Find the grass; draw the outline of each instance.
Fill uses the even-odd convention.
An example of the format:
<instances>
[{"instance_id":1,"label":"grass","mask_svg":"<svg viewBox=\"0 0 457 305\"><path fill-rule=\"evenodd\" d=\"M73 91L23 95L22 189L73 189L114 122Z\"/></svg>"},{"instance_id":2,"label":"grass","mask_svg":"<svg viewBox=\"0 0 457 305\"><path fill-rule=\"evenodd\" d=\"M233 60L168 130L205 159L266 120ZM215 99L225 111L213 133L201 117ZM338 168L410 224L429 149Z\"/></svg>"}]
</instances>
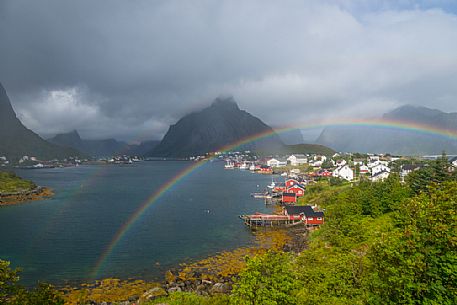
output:
<instances>
[{"instance_id":1,"label":"grass","mask_svg":"<svg viewBox=\"0 0 457 305\"><path fill-rule=\"evenodd\" d=\"M23 179L15 175L14 173L10 172L0 172L0 193L14 193L18 192L27 191L34 189L36 186L33 182L26 180Z\"/></svg>"}]
</instances>

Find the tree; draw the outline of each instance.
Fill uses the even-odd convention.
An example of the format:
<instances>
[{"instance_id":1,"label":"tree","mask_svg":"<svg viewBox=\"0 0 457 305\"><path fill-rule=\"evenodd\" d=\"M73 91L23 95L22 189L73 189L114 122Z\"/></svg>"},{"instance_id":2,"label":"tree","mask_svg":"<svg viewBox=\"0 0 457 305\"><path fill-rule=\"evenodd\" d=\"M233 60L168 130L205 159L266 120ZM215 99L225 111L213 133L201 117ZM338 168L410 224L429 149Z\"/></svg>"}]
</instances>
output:
<instances>
[{"instance_id":1,"label":"tree","mask_svg":"<svg viewBox=\"0 0 457 305\"><path fill-rule=\"evenodd\" d=\"M0 305L63 305L64 303L60 293L54 289L51 285L42 283L30 291L26 289L18 284L20 270L10 268L10 263L6 261L0 260Z\"/></svg>"},{"instance_id":2,"label":"tree","mask_svg":"<svg viewBox=\"0 0 457 305\"><path fill-rule=\"evenodd\" d=\"M294 294L300 286L292 264L292 260L290 255L286 253L278 253L269 251L264 255L251 258L247 258L247 268L241 273L239 278L236 282L233 291L232 300L233 304L269 305L284 304L297 304L297 299Z\"/></svg>"},{"instance_id":3,"label":"tree","mask_svg":"<svg viewBox=\"0 0 457 305\"><path fill-rule=\"evenodd\" d=\"M429 194L425 193L404 203L395 214L396 228L373 246L370 256L373 263L373 278L371 285L372 298L375 303L394 304L457 304L457 213L457 181L429 188Z\"/></svg>"}]
</instances>

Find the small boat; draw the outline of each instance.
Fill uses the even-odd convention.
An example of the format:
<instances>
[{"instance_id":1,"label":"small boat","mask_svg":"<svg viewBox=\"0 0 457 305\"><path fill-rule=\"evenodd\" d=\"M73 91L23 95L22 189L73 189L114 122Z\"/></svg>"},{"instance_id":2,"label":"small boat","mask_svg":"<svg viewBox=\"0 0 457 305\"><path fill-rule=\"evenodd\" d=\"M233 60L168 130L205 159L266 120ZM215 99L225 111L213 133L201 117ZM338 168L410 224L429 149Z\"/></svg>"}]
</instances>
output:
<instances>
[{"instance_id":1,"label":"small boat","mask_svg":"<svg viewBox=\"0 0 457 305\"><path fill-rule=\"evenodd\" d=\"M227 162L224 167L226 169L234 169L234 167L235 167L233 162L231 161L227 161Z\"/></svg>"},{"instance_id":2,"label":"small boat","mask_svg":"<svg viewBox=\"0 0 457 305\"><path fill-rule=\"evenodd\" d=\"M266 186L269 187L267 188L273 189L276 185L274 181L272 180L271 184Z\"/></svg>"}]
</instances>

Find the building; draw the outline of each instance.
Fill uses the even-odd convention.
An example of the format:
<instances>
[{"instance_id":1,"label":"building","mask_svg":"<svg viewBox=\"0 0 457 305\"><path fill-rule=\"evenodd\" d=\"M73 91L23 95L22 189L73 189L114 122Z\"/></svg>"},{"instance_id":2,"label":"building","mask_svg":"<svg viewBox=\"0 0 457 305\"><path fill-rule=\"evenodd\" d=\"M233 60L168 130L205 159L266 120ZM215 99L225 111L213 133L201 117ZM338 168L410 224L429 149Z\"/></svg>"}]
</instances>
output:
<instances>
[{"instance_id":1,"label":"building","mask_svg":"<svg viewBox=\"0 0 457 305\"><path fill-rule=\"evenodd\" d=\"M402 179L403 181L405 177L412 172L418 170L424 166L421 164L414 164L416 165L410 164L406 164L408 165L404 165L401 167L400 176Z\"/></svg>"},{"instance_id":2,"label":"building","mask_svg":"<svg viewBox=\"0 0 457 305\"><path fill-rule=\"evenodd\" d=\"M286 187L291 187L297 184L299 184L299 182L297 180L293 179L287 179L285 182Z\"/></svg>"},{"instance_id":3,"label":"building","mask_svg":"<svg viewBox=\"0 0 457 305\"><path fill-rule=\"evenodd\" d=\"M282 203L289 204L295 204L297 200L297 197L295 193L288 193L284 192L282 195Z\"/></svg>"},{"instance_id":4,"label":"building","mask_svg":"<svg viewBox=\"0 0 457 305\"><path fill-rule=\"evenodd\" d=\"M286 190L287 193L293 193L297 196L295 197L300 197L304 195L305 189L301 186L297 184L296 184L291 187L288 187Z\"/></svg>"},{"instance_id":5,"label":"building","mask_svg":"<svg viewBox=\"0 0 457 305\"><path fill-rule=\"evenodd\" d=\"M261 173L266 174L272 174L272 168L270 166L266 165L261 165L259 169Z\"/></svg>"},{"instance_id":6,"label":"building","mask_svg":"<svg viewBox=\"0 0 457 305\"><path fill-rule=\"evenodd\" d=\"M315 211L311 206L307 205L308 206L288 206L284 207L284 214L288 216L295 216L300 215L307 226L318 226L323 224L324 222L324 213L320 211Z\"/></svg>"},{"instance_id":7,"label":"building","mask_svg":"<svg viewBox=\"0 0 457 305\"><path fill-rule=\"evenodd\" d=\"M282 158L272 158L266 161L267 165L271 167L282 167L287 165L287 160Z\"/></svg>"},{"instance_id":8,"label":"building","mask_svg":"<svg viewBox=\"0 0 457 305\"><path fill-rule=\"evenodd\" d=\"M361 165L359 168L359 173L362 174L366 174L370 173L370 171L369 167L365 165Z\"/></svg>"},{"instance_id":9,"label":"building","mask_svg":"<svg viewBox=\"0 0 457 305\"><path fill-rule=\"evenodd\" d=\"M378 163L378 164L372 167L371 170L372 176L376 175L377 173L384 172L389 172L390 174L390 168L384 164L380 163Z\"/></svg>"},{"instance_id":10,"label":"building","mask_svg":"<svg viewBox=\"0 0 457 305\"><path fill-rule=\"evenodd\" d=\"M334 178L335 177L340 178L348 181L352 181L354 178L354 173L352 169L347 165L344 165L344 166L336 168L333 172L332 174Z\"/></svg>"},{"instance_id":11,"label":"building","mask_svg":"<svg viewBox=\"0 0 457 305\"><path fill-rule=\"evenodd\" d=\"M371 180L373 182L377 182L382 181L388 178L390 174L390 172L386 171L383 171L379 172L375 173L377 174L372 175Z\"/></svg>"},{"instance_id":12,"label":"building","mask_svg":"<svg viewBox=\"0 0 457 305\"><path fill-rule=\"evenodd\" d=\"M306 156L302 154L295 154L288 157L287 160L292 166L295 166L305 164L309 161L308 160Z\"/></svg>"}]
</instances>

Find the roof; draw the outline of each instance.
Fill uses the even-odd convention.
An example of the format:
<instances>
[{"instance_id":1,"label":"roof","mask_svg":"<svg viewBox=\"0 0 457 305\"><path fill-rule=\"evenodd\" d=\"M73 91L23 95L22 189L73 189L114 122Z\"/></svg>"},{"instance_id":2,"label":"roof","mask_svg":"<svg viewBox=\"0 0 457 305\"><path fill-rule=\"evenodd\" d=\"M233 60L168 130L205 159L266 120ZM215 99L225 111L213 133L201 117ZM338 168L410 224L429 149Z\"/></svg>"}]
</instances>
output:
<instances>
[{"instance_id":1,"label":"roof","mask_svg":"<svg viewBox=\"0 0 457 305\"><path fill-rule=\"evenodd\" d=\"M293 184L295 185L290 186L289 189L294 188L299 188L303 190L305 190L305 187L302 186L298 184Z\"/></svg>"},{"instance_id":2,"label":"roof","mask_svg":"<svg viewBox=\"0 0 457 305\"><path fill-rule=\"evenodd\" d=\"M297 158L308 158L303 154L294 154L290 156L295 156Z\"/></svg>"},{"instance_id":3,"label":"roof","mask_svg":"<svg viewBox=\"0 0 457 305\"><path fill-rule=\"evenodd\" d=\"M318 212L314 211L312 207L308 205L304 206L286 206L285 208L287 212L288 215L298 215L303 213L306 217L324 217L324 213L322 212Z\"/></svg>"},{"instance_id":4,"label":"roof","mask_svg":"<svg viewBox=\"0 0 457 305\"><path fill-rule=\"evenodd\" d=\"M402 165L402 170L408 171L412 171L416 169L418 169L424 166L421 164L417 164L413 165L413 164Z\"/></svg>"},{"instance_id":5,"label":"roof","mask_svg":"<svg viewBox=\"0 0 457 305\"><path fill-rule=\"evenodd\" d=\"M371 176L373 177L371 178L379 176L385 173L391 174L389 173L391 172L384 170L381 171Z\"/></svg>"},{"instance_id":6,"label":"roof","mask_svg":"<svg viewBox=\"0 0 457 305\"><path fill-rule=\"evenodd\" d=\"M296 194L294 193L285 193L285 191L282 195L284 196L282 197L296 197Z\"/></svg>"}]
</instances>

